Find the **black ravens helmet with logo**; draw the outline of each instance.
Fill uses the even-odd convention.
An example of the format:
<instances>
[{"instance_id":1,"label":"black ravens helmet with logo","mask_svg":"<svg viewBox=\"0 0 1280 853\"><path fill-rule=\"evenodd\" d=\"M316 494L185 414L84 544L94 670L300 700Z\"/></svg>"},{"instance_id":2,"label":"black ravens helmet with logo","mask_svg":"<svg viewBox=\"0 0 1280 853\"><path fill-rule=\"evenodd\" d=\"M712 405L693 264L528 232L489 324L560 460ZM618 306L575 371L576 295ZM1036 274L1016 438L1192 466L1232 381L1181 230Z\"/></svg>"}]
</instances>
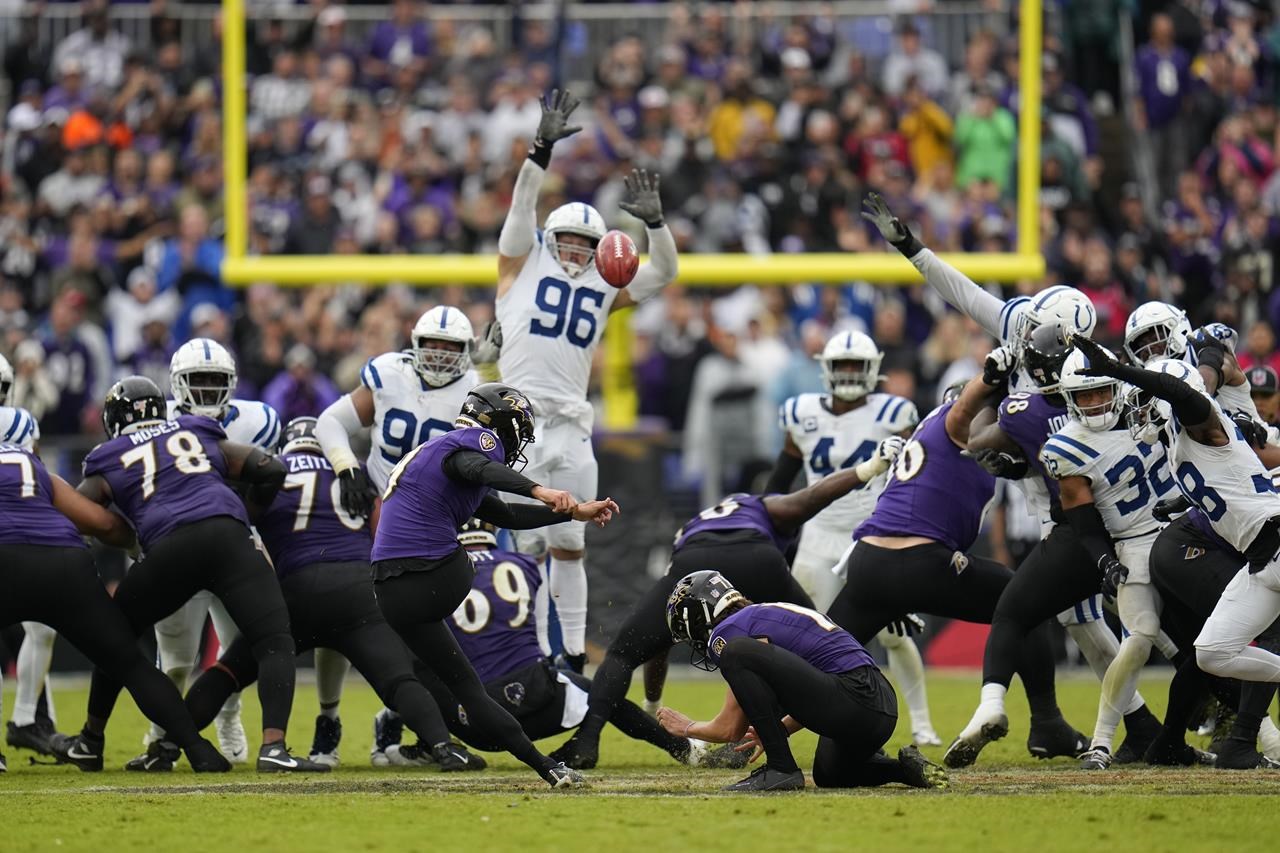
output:
<instances>
[{"instance_id":1,"label":"black ravens helmet with logo","mask_svg":"<svg viewBox=\"0 0 1280 853\"><path fill-rule=\"evenodd\" d=\"M710 637L718 617L733 603L746 600L719 572L704 570L688 574L679 581L668 598L666 611L668 625L675 643L686 642L691 646L691 664L706 671L714 671L716 667L707 654Z\"/></svg>"},{"instance_id":2,"label":"black ravens helmet with logo","mask_svg":"<svg viewBox=\"0 0 1280 853\"><path fill-rule=\"evenodd\" d=\"M515 388L500 382L492 382L478 385L469 392L460 412L459 419L465 425L479 426L492 430L502 442L506 465L513 467L517 462L524 463L523 451L528 444L534 441L534 417L532 407L527 397Z\"/></svg>"},{"instance_id":3,"label":"black ravens helmet with logo","mask_svg":"<svg viewBox=\"0 0 1280 853\"><path fill-rule=\"evenodd\" d=\"M310 416L302 416L293 419L288 423L280 439L280 453L307 452L319 454L324 453L316 434L318 419Z\"/></svg>"},{"instance_id":4,"label":"black ravens helmet with logo","mask_svg":"<svg viewBox=\"0 0 1280 853\"><path fill-rule=\"evenodd\" d=\"M115 438L122 434L129 426L145 422L164 421L166 417L166 401L158 386L150 378L132 374L115 383L108 392L103 407L102 422L108 437Z\"/></svg>"},{"instance_id":5,"label":"black ravens helmet with logo","mask_svg":"<svg viewBox=\"0 0 1280 853\"><path fill-rule=\"evenodd\" d=\"M1023 352L1023 364L1028 374L1043 394L1055 394L1060 393L1061 372L1067 357L1072 348L1066 341L1061 327L1057 324L1040 325L1031 333Z\"/></svg>"}]
</instances>

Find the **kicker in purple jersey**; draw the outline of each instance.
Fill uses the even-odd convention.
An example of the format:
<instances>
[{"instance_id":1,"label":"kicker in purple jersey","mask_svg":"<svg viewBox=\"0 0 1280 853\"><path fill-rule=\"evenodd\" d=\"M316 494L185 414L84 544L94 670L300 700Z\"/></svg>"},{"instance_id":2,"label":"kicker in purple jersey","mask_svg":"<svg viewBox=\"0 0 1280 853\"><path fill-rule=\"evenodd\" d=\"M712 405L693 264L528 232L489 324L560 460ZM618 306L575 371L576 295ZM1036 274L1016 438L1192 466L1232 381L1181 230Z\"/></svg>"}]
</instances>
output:
<instances>
[{"instance_id":1,"label":"kicker in purple jersey","mask_svg":"<svg viewBox=\"0 0 1280 853\"><path fill-rule=\"evenodd\" d=\"M93 450L84 461L84 476L103 476L110 487L114 504L135 527L144 552L166 534L181 526L214 517L231 516L248 527L249 523L243 503L226 483L227 463L218 443L226 439L222 426L209 418L181 414L175 420L144 427L105 442Z\"/></svg>"},{"instance_id":2,"label":"kicker in purple jersey","mask_svg":"<svg viewBox=\"0 0 1280 853\"><path fill-rule=\"evenodd\" d=\"M788 548L794 536L784 534L776 530L764 502L766 496L736 493L728 496L717 505L704 510L684 525L675 535L673 551L678 551L697 535L709 532L755 531L771 541L779 550L784 551Z\"/></svg>"},{"instance_id":3,"label":"kicker in purple jersey","mask_svg":"<svg viewBox=\"0 0 1280 853\"><path fill-rule=\"evenodd\" d=\"M472 590L448 623L464 654L477 673L482 683L491 683L544 657L538 642L533 602L542 581L536 562L527 555L499 550L481 550L468 552L476 570Z\"/></svg>"},{"instance_id":4,"label":"kicker in purple jersey","mask_svg":"<svg viewBox=\"0 0 1280 853\"><path fill-rule=\"evenodd\" d=\"M971 459L961 455L962 449L951 440L945 425L946 414L954 404L949 402L930 413L920 424L890 471L889 479L871 515L853 533L854 540L869 536L917 536L935 540L956 551L968 551L980 531L984 511L994 494L996 479Z\"/></svg>"},{"instance_id":5,"label":"kicker in purple jersey","mask_svg":"<svg viewBox=\"0 0 1280 853\"><path fill-rule=\"evenodd\" d=\"M491 489L487 486L450 479L443 469L443 464L452 453L463 450L480 452L496 463L504 464L504 451L500 440L492 431L481 428L463 428L436 437L417 447L403 458L392 473L382 506L372 552L372 561L403 558L441 559L462 547L457 542L457 529L470 518Z\"/></svg>"},{"instance_id":6,"label":"kicker in purple jersey","mask_svg":"<svg viewBox=\"0 0 1280 853\"><path fill-rule=\"evenodd\" d=\"M1032 393L1028 394L1011 394L1002 401L998 409L998 423L1002 431L1019 447L1033 471L1039 475L1046 485L1054 501L1059 497L1059 483L1046 472L1039 458L1041 447L1048 438L1058 432L1067 424L1069 417L1065 405L1059 406L1052 403L1045 394Z\"/></svg>"},{"instance_id":7,"label":"kicker in purple jersey","mask_svg":"<svg viewBox=\"0 0 1280 853\"><path fill-rule=\"evenodd\" d=\"M0 545L35 545L61 547L87 547L72 522L52 505L53 488L50 475L38 456L18 445L0 444Z\"/></svg>"},{"instance_id":8,"label":"kicker in purple jersey","mask_svg":"<svg viewBox=\"0 0 1280 853\"><path fill-rule=\"evenodd\" d=\"M284 485L266 513L256 524L256 528L272 559L277 575L283 577L311 564L370 560L372 541L367 520L347 516L341 509L337 479L328 460L320 454L297 452L279 457L288 471Z\"/></svg>"},{"instance_id":9,"label":"kicker in purple jersey","mask_svg":"<svg viewBox=\"0 0 1280 853\"><path fill-rule=\"evenodd\" d=\"M875 665L873 658L853 636L816 611L790 604L752 604L730 615L712 630L708 650L710 659L717 663L728 642L741 637L754 639L767 638L771 644L799 656L816 668L828 674L839 674L863 667Z\"/></svg>"}]
</instances>

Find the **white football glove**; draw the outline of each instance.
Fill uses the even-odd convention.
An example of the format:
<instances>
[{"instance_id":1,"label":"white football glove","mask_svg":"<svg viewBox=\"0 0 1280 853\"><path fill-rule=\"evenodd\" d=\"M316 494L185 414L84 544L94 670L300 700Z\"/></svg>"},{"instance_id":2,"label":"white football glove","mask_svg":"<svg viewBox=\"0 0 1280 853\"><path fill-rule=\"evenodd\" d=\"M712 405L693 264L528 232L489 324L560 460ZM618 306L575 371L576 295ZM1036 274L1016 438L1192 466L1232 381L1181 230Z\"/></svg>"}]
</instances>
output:
<instances>
[{"instance_id":1,"label":"white football glove","mask_svg":"<svg viewBox=\"0 0 1280 853\"><path fill-rule=\"evenodd\" d=\"M983 383L993 387L999 384L1013 372L1017 364L1017 358L1011 346L1006 345L995 349L988 354L984 362L983 375Z\"/></svg>"},{"instance_id":2,"label":"white football glove","mask_svg":"<svg viewBox=\"0 0 1280 853\"><path fill-rule=\"evenodd\" d=\"M472 349L472 362L478 365L488 365L496 363L499 359L503 342L503 334L499 322L495 319L487 325L482 335L473 340Z\"/></svg>"},{"instance_id":3,"label":"white football glove","mask_svg":"<svg viewBox=\"0 0 1280 853\"><path fill-rule=\"evenodd\" d=\"M861 481L865 483L887 470L896 460L905 445L905 439L899 436L890 436L879 443L871 458L859 464L854 469Z\"/></svg>"}]
</instances>

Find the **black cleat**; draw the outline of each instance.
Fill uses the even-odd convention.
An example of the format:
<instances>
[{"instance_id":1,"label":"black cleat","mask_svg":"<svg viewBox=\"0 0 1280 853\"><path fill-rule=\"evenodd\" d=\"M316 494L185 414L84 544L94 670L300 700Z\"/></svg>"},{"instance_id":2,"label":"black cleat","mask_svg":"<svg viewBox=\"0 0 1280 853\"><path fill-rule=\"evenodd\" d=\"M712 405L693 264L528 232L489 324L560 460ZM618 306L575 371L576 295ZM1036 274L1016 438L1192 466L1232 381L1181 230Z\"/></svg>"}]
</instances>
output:
<instances>
[{"instance_id":1,"label":"black cleat","mask_svg":"<svg viewBox=\"0 0 1280 853\"><path fill-rule=\"evenodd\" d=\"M583 674L586 662L586 657L585 653L574 655L570 655L565 653L561 653L555 657L553 662L556 669L560 669L569 670L578 674Z\"/></svg>"},{"instance_id":2,"label":"black cleat","mask_svg":"<svg viewBox=\"0 0 1280 853\"><path fill-rule=\"evenodd\" d=\"M83 772L99 772L103 770L103 752L105 741L104 737L83 731L77 735L54 734L50 739L50 747L57 762L75 765Z\"/></svg>"},{"instance_id":3,"label":"black cleat","mask_svg":"<svg viewBox=\"0 0 1280 853\"><path fill-rule=\"evenodd\" d=\"M174 744L167 741L161 740L150 743L145 752L126 763L124 770L138 772L171 772L181 755L180 749Z\"/></svg>"},{"instance_id":4,"label":"black cleat","mask_svg":"<svg viewBox=\"0 0 1280 853\"><path fill-rule=\"evenodd\" d=\"M232 764L216 746L208 740L200 739L195 745L186 749L186 755L194 773L214 773L231 772Z\"/></svg>"},{"instance_id":5,"label":"black cleat","mask_svg":"<svg viewBox=\"0 0 1280 853\"><path fill-rule=\"evenodd\" d=\"M549 754L550 758L564 764L569 768L578 770L595 768L598 762L598 744L588 744L576 733L561 746Z\"/></svg>"},{"instance_id":6,"label":"black cleat","mask_svg":"<svg viewBox=\"0 0 1280 853\"><path fill-rule=\"evenodd\" d=\"M560 763L549 769L544 778L553 789L586 787L587 783L581 773Z\"/></svg>"},{"instance_id":7,"label":"black cleat","mask_svg":"<svg viewBox=\"0 0 1280 853\"><path fill-rule=\"evenodd\" d=\"M1130 764L1142 761L1146 751L1161 733L1162 727L1159 721L1144 706L1139 712L1125 716L1126 737L1113 755L1113 763L1118 764Z\"/></svg>"},{"instance_id":8,"label":"black cleat","mask_svg":"<svg viewBox=\"0 0 1280 853\"><path fill-rule=\"evenodd\" d=\"M978 756L983 748L990 743L1003 738L1008 734L1008 717L1002 713L992 716L987 722L982 724L976 737L965 738L963 734L955 738L944 754L943 761L946 766L954 769L969 766L975 763Z\"/></svg>"},{"instance_id":9,"label":"black cleat","mask_svg":"<svg viewBox=\"0 0 1280 853\"><path fill-rule=\"evenodd\" d=\"M1082 734L1070 726L1061 716L1054 719L1033 724L1027 742L1027 749L1032 756L1039 759L1048 759L1059 757L1079 758L1089 749L1089 742Z\"/></svg>"},{"instance_id":10,"label":"black cleat","mask_svg":"<svg viewBox=\"0 0 1280 853\"><path fill-rule=\"evenodd\" d=\"M786 772L770 768L767 764L754 771L747 777L721 790L728 792L779 792L803 790L805 786L805 779L802 771Z\"/></svg>"},{"instance_id":11,"label":"black cleat","mask_svg":"<svg viewBox=\"0 0 1280 853\"><path fill-rule=\"evenodd\" d=\"M306 772L323 773L332 770L329 766L291 755L286 745L282 741L261 746L257 762L257 772Z\"/></svg>"},{"instance_id":12,"label":"black cleat","mask_svg":"<svg viewBox=\"0 0 1280 853\"><path fill-rule=\"evenodd\" d=\"M1280 764L1266 757L1257 751L1254 744L1237 738L1228 737L1223 739L1219 745L1214 762L1214 767L1218 769L1241 770L1265 769L1270 770L1280 769Z\"/></svg>"},{"instance_id":13,"label":"black cleat","mask_svg":"<svg viewBox=\"0 0 1280 853\"><path fill-rule=\"evenodd\" d=\"M450 743L436 745L431 750L432 757L441 771L448 772L477 771L485 769L487 764L482 757L472 754L462 744Z\"/></svg>"},{"instance_id":14,"label":"black cleat","mask_svg":"<svg viewBox=\"0 0 1280 853\"><path fill-rule=\"evenodd\" d=\"M374 718L374 742L371 752L370 758L372 766L385 767L394 763L389 756L389 749L400 745L403 734L404 725L399 715L388 709L384 708Z\"/></svg>"},{"instance_id":15,"label":"black cleat","mask_svg":"<svg viewBox=\"0 0 1280 853\"><path fill-rule=\"evenodd\" d=\"M54 756L50 745L50 736L56 733L51 727L38 721L24 726L18 726L11 721L7 723L6 742L11 747L30 750L42 755Z\"/></svg>"},{"instance_id":16,"label":"black cleat","mask_svg":"<svg viewBox=\"0 0 1280 853\"><path fill-rule=\"evenodd\" d=\"M1216 759L1213 754L1199 750L1185 743L1168 737L1162 733L1149 747L1144 756L1144 760L1147 764L1157 766L1181 766L1212 765Z\"/></svg>"},{"instance_id":17,"label":"black cleat","mask_svg":"<svg viewBox=\"0 0 1280 853\"><path fill-rule=\"evenodd\" d=\"M900 749L898 753L898 759L907 777L906 784L919 788L945 788L949 786L949 781L945 770L925 757L913 744Z\"/></svg>"},{"instance_id":18,"label":"black cleat","mask_svg":"<svg viewBox=\"0 0 1280 853\"><path fill-rule=\"evenodd\" d=\"M332 767L336 767L339 763L338 751L342 735L342 726L339 718L330 718L322 714L316 717L314 736L309 756L310 761Z\"/></svg>"}]
</instances>

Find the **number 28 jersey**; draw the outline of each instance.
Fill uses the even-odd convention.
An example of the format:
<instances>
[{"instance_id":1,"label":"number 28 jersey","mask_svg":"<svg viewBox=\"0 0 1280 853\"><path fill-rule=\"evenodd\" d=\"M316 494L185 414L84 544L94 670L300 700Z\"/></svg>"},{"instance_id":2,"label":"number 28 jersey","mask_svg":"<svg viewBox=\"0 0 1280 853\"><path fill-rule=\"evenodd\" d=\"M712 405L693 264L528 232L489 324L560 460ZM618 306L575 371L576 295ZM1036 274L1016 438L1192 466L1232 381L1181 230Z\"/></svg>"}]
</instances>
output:
<instances>
[{"instance_id":1,"label":"number 28 jersey","mask_svg":"<svg viewBox=\"0 0 1280 853\"><path fill-rule=\"evenodd\" d=\"M807 485L812 485L838 470L850 468L870 458L881 440L915 426L920 421L915 404L905 398L883 393L870 393L862 406L839 415L830 410L830 397L811 393L789 398L780 409L781 426L802 454ZM870 514L887 481L887 473L838 499L809 521L806 525L847 537L854 527Z\"/></svg>"},{"instance_id":2,"label":"number 28 jersey","mask_svg":"<svg viewBox=\"0 0 1280 853\"><path fill-rule=\"evenodd\" d=\"M489 683L543 658L537 637L533 601L543 581L537 563L527 555L499 550L482 550L468 552L476 571L471 591L447 622L464 654L475 669L482 683Z\"/></svg>"},{"instance_id":3,"label":"number 28 jersey","mask_svg":"<svg viewBox=\"0 0 1280 853\"><path fill-rule=\"evenodd\" d=\"M575 278L570 278L549 250L539 230L537 240L511 288L496 302L496 315L505 336L499 363L502 380L531 397L537 417L558 414L577 419L589 419L592 410L586 400L593 355L605 328L608 313L620 291L605 282L593 265Z\"/></svg>"},{"instance_id":4,"label":"number 28 jersey","mask_svg":"<svg viewBox=\"0 0 1280 853\"><path fill-rule=\"evenodd\" d=\"M370 359L361 371L360 382L372 393L375 410L371 433L371 447L366 466L370 479L379 491L385 490L392 470L406 453L434 437L451 431L468 392L480 382L474 370L469 370L460 378L445 386L433 387L425 382L415 368L412 353L392 352Z\"/></svg>"},{"instance_id":5,"label":"number 28 jersey","mask_svg":"<svg viewBox=\"0 0 1280 853\"><path fill-rule=\"evenodd\" d=\"M248 527L249 522L242 502L226 483L228 467L218 443L227 438L221 426L211 419L199 416L181 415L175 420L145 426L107 441L95 448L84 460L84 476L102 476L109 485L116 507L135 526L143 551L148 550L166 534L181 526L217 516L231 516Z\"/></svg>"}]
</instances>

